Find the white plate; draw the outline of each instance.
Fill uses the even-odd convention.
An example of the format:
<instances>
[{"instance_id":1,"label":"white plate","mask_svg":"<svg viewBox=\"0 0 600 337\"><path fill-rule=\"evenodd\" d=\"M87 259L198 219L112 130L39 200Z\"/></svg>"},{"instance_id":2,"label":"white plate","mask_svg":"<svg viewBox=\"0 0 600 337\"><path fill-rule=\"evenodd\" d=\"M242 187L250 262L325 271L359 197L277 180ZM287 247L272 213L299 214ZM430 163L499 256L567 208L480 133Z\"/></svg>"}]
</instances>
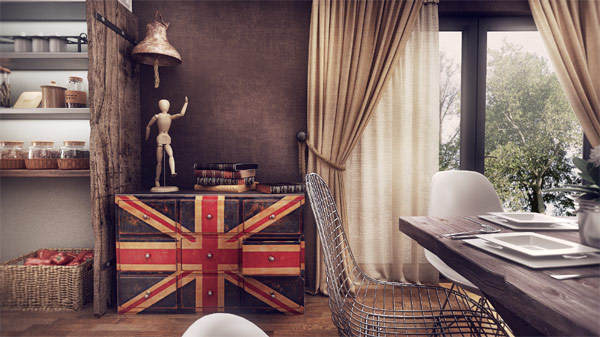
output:
<instances>
[{"instance_id":1,"label":"white plate","mask_svg":"<svg viewBox=\"0 0 600 337\"><path fill-rule=\"evenodd\" d=\"M535 230L554 231L578 230L577 222L573 221L556 223L544 224L533 224L535 225L527 224L524 225L511 222L499 217L492 215L480 215L479 218L483 219L508 228L512 229L516 231L531 231Z\"/></svg>"},{"instance_id":2,"label":"white plate","mask_svg":"<svg viewBox=\"0 0 600 337\"><path fill-rule=\"evenodd\" d=\"M543 214L531 212L488 212L488 214L494 215L500 217L509 221L513 223L520 224L549 224L556 223L568 222L572 221L568 219L549 216Z\"/></svg>"},{"instance_id":3,"label":"white plate","mask_svg":"<svg viewBox=\"0 0 600 337\"><path fill-rule=\"evenodd\" d=\"M463 241L468 244L490 253L521 264L534 269L545 268L570 267L574 266L593 265L600 264L600 257L598 254L592 253L580 255L580 258L566 258L561 255L555 256L533 257L521 254L512 250L503 248L490 243L482 239L468 239Z\"/></svg>"},{"instance_id":4,"label":"white plate","mask_svg":"<svg viewBox=\"0 0 600 337\"><path fill-rule=\"evenodd\" d=\"M513 250L520 253L535 257L545 256L568 255L576 255L600 251L600 249L582 245L570 241L559 239L549 236L532 232L510 233L504 233L477 235L476 236L499 246Z\"/></svg>"}]
</instances>

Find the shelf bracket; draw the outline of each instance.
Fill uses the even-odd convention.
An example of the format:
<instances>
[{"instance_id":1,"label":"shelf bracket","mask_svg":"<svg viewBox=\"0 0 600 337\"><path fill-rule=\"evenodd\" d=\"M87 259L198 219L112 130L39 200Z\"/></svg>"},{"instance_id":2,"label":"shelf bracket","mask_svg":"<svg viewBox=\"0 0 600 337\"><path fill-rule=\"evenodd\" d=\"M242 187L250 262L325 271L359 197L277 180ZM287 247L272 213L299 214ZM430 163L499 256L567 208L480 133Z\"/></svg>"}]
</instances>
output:
<instances>
[{"instance_id":1,"label":"shelf bracket","mask_svg":"<svg viewBox=\"0 0 600 337\"><path fill-rule=\"evenodd\" d=\"M113 23L97 12L95 12L95 18L109 28L130 42L134 45L137 45L137 40L129 35L125 33L125 31L117 26Z\"/></svg>"}]
</instances>

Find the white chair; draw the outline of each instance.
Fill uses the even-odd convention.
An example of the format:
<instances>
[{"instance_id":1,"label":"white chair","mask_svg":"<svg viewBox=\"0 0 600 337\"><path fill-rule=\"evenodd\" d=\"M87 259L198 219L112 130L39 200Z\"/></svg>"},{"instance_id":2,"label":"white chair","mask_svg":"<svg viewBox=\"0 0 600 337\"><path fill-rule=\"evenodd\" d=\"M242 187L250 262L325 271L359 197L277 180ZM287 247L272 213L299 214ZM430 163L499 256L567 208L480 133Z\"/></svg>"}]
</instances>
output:
<instances>
[{"instance_id":1,"label":"white chair","mask_svg":"<svg viewBox=\"0 0 600 337\"><path fill-rule=\"evenodd\" d=\"M433 176L428 211L428 216L462 216L486 214L488 212L502 212L503 210L500 200L493 186L485 176L477 172L469 171L454 170L438 172ZM443 262L440 258L429 251L425 250L425 257L439 272L454 283L471 292L481 295L481 293L477 287Z\"/></svg>"},{"instance_id":2,"label":"white chair","mask_svg":"<svg viewBox=\"0 0 600 337\"><path fill-rule=\"evenodd\" d=\"M181 337L269 337L260 328L245 318L233 314L223 313L216 313L214 314L206 315L195 321L184 333Z\"/></svg>"}]
</instances>

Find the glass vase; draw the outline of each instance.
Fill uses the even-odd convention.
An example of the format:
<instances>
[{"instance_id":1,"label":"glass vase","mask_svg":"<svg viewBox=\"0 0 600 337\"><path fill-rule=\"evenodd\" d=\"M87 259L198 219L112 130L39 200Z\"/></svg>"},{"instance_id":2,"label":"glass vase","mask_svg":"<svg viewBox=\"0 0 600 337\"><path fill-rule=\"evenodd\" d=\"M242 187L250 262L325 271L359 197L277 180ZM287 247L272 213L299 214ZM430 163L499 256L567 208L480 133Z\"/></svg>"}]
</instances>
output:
<instances>
[{"instance_id":1,"label":"glass vase","mask_svg":"<svg viewBox=\"0 0 600 337\"><path fill-rule=\"evenodd\" d=\"M577 212L577 216L579 227L579 231L581 244L597 248L600 248L600 199L588 199L581 197L577 201L578 207Z\"/></svg>"}]
</instances>

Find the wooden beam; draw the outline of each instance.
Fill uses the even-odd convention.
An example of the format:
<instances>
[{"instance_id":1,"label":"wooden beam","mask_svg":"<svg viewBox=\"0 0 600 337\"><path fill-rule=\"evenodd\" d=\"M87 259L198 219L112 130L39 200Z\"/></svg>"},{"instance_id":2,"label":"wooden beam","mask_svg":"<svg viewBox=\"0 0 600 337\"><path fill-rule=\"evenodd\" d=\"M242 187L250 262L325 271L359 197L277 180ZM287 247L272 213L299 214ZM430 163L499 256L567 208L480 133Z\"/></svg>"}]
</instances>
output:
<instances>
[{"instance_id":1,"label":"wooden beam","mask_svg":"<svg viewBox=\"0 0 600 337\"><path fill-rule=\"evenodd\" d=\"M113 283L115 279L115 241L114 194L139 189L141 185L140 175L141 165L140 113L139 96L139 66L129 58L133 45L95 19L95 13L98 12L112 22L126 30L128 35L138 38L138 18L114 0L87 0L87 19L89 43L88 49L89 61L88 77L90 98L90 173L92 201L92 222L95 238L94 283L94 314L99 317L106 312L109 304L113 298Z\"/></svg>"}]
</instances>

